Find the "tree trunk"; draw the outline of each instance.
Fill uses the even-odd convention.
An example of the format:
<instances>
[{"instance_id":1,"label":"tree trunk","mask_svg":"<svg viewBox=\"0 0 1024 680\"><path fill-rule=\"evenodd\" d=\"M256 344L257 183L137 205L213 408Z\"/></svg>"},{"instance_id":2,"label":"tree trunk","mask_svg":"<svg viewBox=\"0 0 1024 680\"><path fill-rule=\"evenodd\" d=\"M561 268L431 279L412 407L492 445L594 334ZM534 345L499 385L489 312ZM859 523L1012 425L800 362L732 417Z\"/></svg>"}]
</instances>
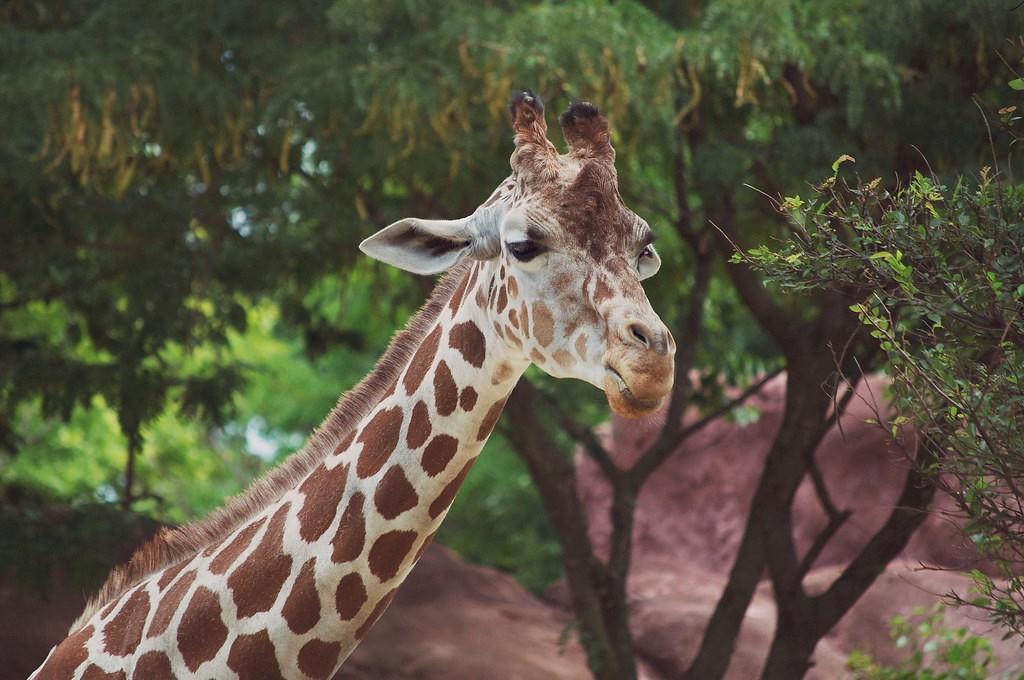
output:
<instances>
[{"instance_id":1,"label":"tree trunk","mask_svg":"<svg viewBox=\"0 0 1024 680\"><path fill-rule=\"evenodd\" d=\"M726 586L718 601L706 628L696 657L684 675L684 680L713 680L724 676L735 649L735 643L745 615L764 569L764 554L760 531L750 515L744 534Z\"/></svg>"},{"instance_id":2,"label":"tree trunk","mask_svg":"<svg viewBox=\"0 0 1024 680\"><path fill-rule=\"evenodd\" d=\"M127 455L124 483L121 496L121 506L124 511L130 511L133 503L135 499L133 490L135 473L135 465L138 447L136 441L136 437L128 436Z\"/></svg>"},{"instance_id":3,"label":"tree trunk","mask_svg":"<svg viewBox=\"0 0 1024 680\"><path fill-rule=\"evenodd\" d=\"M502 430L525 462L547 513L553 524L563 553L563 562L573 607L579 627L580 640L587 654L588 667L596 680L636 680L636 671L628 620L625 583L614 584L605 566L594 553L589 537L586 519L578 497L573 463L560 455L557 444L550 439L534 411L535 406L522 383L510 395L504 413L511 427Z\"/></svg>"},{"instance_id":4,"label":"tree trunk","mask_svg":"<svg viewBox=\"0 0 1024 680\"><path fill-rule=\"evenodd\" d=\"M787 518L792 497L809 466L811 457L826 431L823 425L830 401L821 388L832 371L828 364L815 365L809 363L787 375L786 406L783 421L766 458L765 467L755 492L741 544L727 584L710 619L696 657L684 677L688 680L713 680L723 677L730 661L745 614L766 565L766 542L770 535L790 531L790 522L777 520L781 509Z\"/></svg>"},{"instance_id":5,"label":"tree trunk","mask_svg":"<svg viewBox=\"0 0 1024 680\"><path fill-rule=\"evenodd\" d=\"M925 441L920 447L915 465L908 472L901 495L888 519L825 592L815 597L800 596L780 604L779 620L761 680L781 680L801 677L811 665L810 658L818 641L835 625L884 571L888 563L904 549L913 534L928 516L927 509L935 495L935 486L920 470L935 461L936 454Z\"/></svg>"}]
</instances>

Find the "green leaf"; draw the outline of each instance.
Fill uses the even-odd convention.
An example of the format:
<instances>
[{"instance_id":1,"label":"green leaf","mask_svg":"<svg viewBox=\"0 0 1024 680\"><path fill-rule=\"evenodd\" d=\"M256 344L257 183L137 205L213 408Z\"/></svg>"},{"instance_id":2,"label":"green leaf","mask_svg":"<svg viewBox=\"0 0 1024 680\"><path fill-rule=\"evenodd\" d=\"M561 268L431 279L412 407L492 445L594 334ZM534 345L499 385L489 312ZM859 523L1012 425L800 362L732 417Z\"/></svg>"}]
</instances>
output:
<instances>
[{"instance_id":1,"label":"green leaf","mask_svg":"<svg viewBox=\"0 0 1024 680\"><path fill-rule=\"evenodd\" d=\"M851 162L855 163L856 161L854 157L848 154L841 154L832 164L832 169L834 173L838 173L839 168L842 164L847 162Z\"/></svg>"}]
</instances>

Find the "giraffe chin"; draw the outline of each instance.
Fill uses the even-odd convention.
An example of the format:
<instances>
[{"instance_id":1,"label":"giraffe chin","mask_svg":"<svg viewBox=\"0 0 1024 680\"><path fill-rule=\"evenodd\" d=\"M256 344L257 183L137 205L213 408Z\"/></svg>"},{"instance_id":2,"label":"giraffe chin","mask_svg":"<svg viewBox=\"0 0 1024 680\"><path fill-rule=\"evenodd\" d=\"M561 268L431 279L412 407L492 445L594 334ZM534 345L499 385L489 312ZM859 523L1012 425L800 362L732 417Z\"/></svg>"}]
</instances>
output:
<instances>
[{"instance_id":1,"label":"giraffe chin","mask_svg":"<svg viewBox=\"0 0 1024 680\"><path fill-rule=\"evenodd\" d=\"M616 415L628 418L640 418L656 412L664 402L665 394L654 399L640 399L636 397L616 371L609 368L606 372L603 384L604 389L609 406Z\"/></svg>"}]
</instances>

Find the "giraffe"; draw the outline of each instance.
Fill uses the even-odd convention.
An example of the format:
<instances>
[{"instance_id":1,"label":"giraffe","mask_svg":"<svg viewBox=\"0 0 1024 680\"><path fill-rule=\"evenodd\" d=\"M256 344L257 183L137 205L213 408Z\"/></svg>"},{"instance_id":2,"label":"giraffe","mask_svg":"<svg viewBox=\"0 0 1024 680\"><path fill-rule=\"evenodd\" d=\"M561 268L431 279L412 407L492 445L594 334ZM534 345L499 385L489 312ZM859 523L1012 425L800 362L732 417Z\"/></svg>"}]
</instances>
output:
<instances>
[{"instance_id":1,"label":"giraffe","mask_svg":"<svg viewBox=\"0 0 1024 680\"><path fill-rule=\"evenodd\" d=\"M343 397L301 451L202 522L162 532L116 570L32 677L37 679L330 678L390 604L396 590L431 541L521 374L533 363L554 377L583 379L604 391L612 411L634 418L657 410L672 388L675 341L651 307L640 283L660 268L651 227L625 206L619 194L608 122L591 103L574 102L559 119L569 150L561 155L547 138L543 104L528 90L510 101L515 147L510 160L512 173L472 215L456 220L402 219L359 244L365 254L419 275L446 272L424 305L394 338L372 372Z\"/></svg>"}]
</instances>

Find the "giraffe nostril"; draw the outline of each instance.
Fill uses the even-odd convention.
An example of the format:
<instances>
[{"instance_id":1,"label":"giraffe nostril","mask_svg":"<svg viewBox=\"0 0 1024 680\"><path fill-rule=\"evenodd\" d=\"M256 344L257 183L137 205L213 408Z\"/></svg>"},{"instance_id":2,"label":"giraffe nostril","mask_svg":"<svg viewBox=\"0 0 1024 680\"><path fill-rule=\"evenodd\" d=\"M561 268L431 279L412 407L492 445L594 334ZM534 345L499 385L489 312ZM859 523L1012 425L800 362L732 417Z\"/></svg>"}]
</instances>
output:
<instances>
[{"instance_id":1,"label":"giraffe nostril","mask_svg":"<svg viewBox=\"0 0 1024 680\"><path fill-rule=\"evenodd\" d=\"M640 321L629 321L620 326L619 336L623 342L637 349L642 348L661 356L674 352L674 342L667 328L660 324L653 327Z\"/></svg>"},{"instance_id":2,"label":"giraffe nostril","mask_svg":"<svg viewBox=\"0 0 1024 680\"><path fill-rule=\"evenodd\" d=\"M645 348L649 348L651 344L651 331L645 326L638 322L633 322L628 325L627 329L632 338L642 344Z\"/></svg>"}]
</instances>

